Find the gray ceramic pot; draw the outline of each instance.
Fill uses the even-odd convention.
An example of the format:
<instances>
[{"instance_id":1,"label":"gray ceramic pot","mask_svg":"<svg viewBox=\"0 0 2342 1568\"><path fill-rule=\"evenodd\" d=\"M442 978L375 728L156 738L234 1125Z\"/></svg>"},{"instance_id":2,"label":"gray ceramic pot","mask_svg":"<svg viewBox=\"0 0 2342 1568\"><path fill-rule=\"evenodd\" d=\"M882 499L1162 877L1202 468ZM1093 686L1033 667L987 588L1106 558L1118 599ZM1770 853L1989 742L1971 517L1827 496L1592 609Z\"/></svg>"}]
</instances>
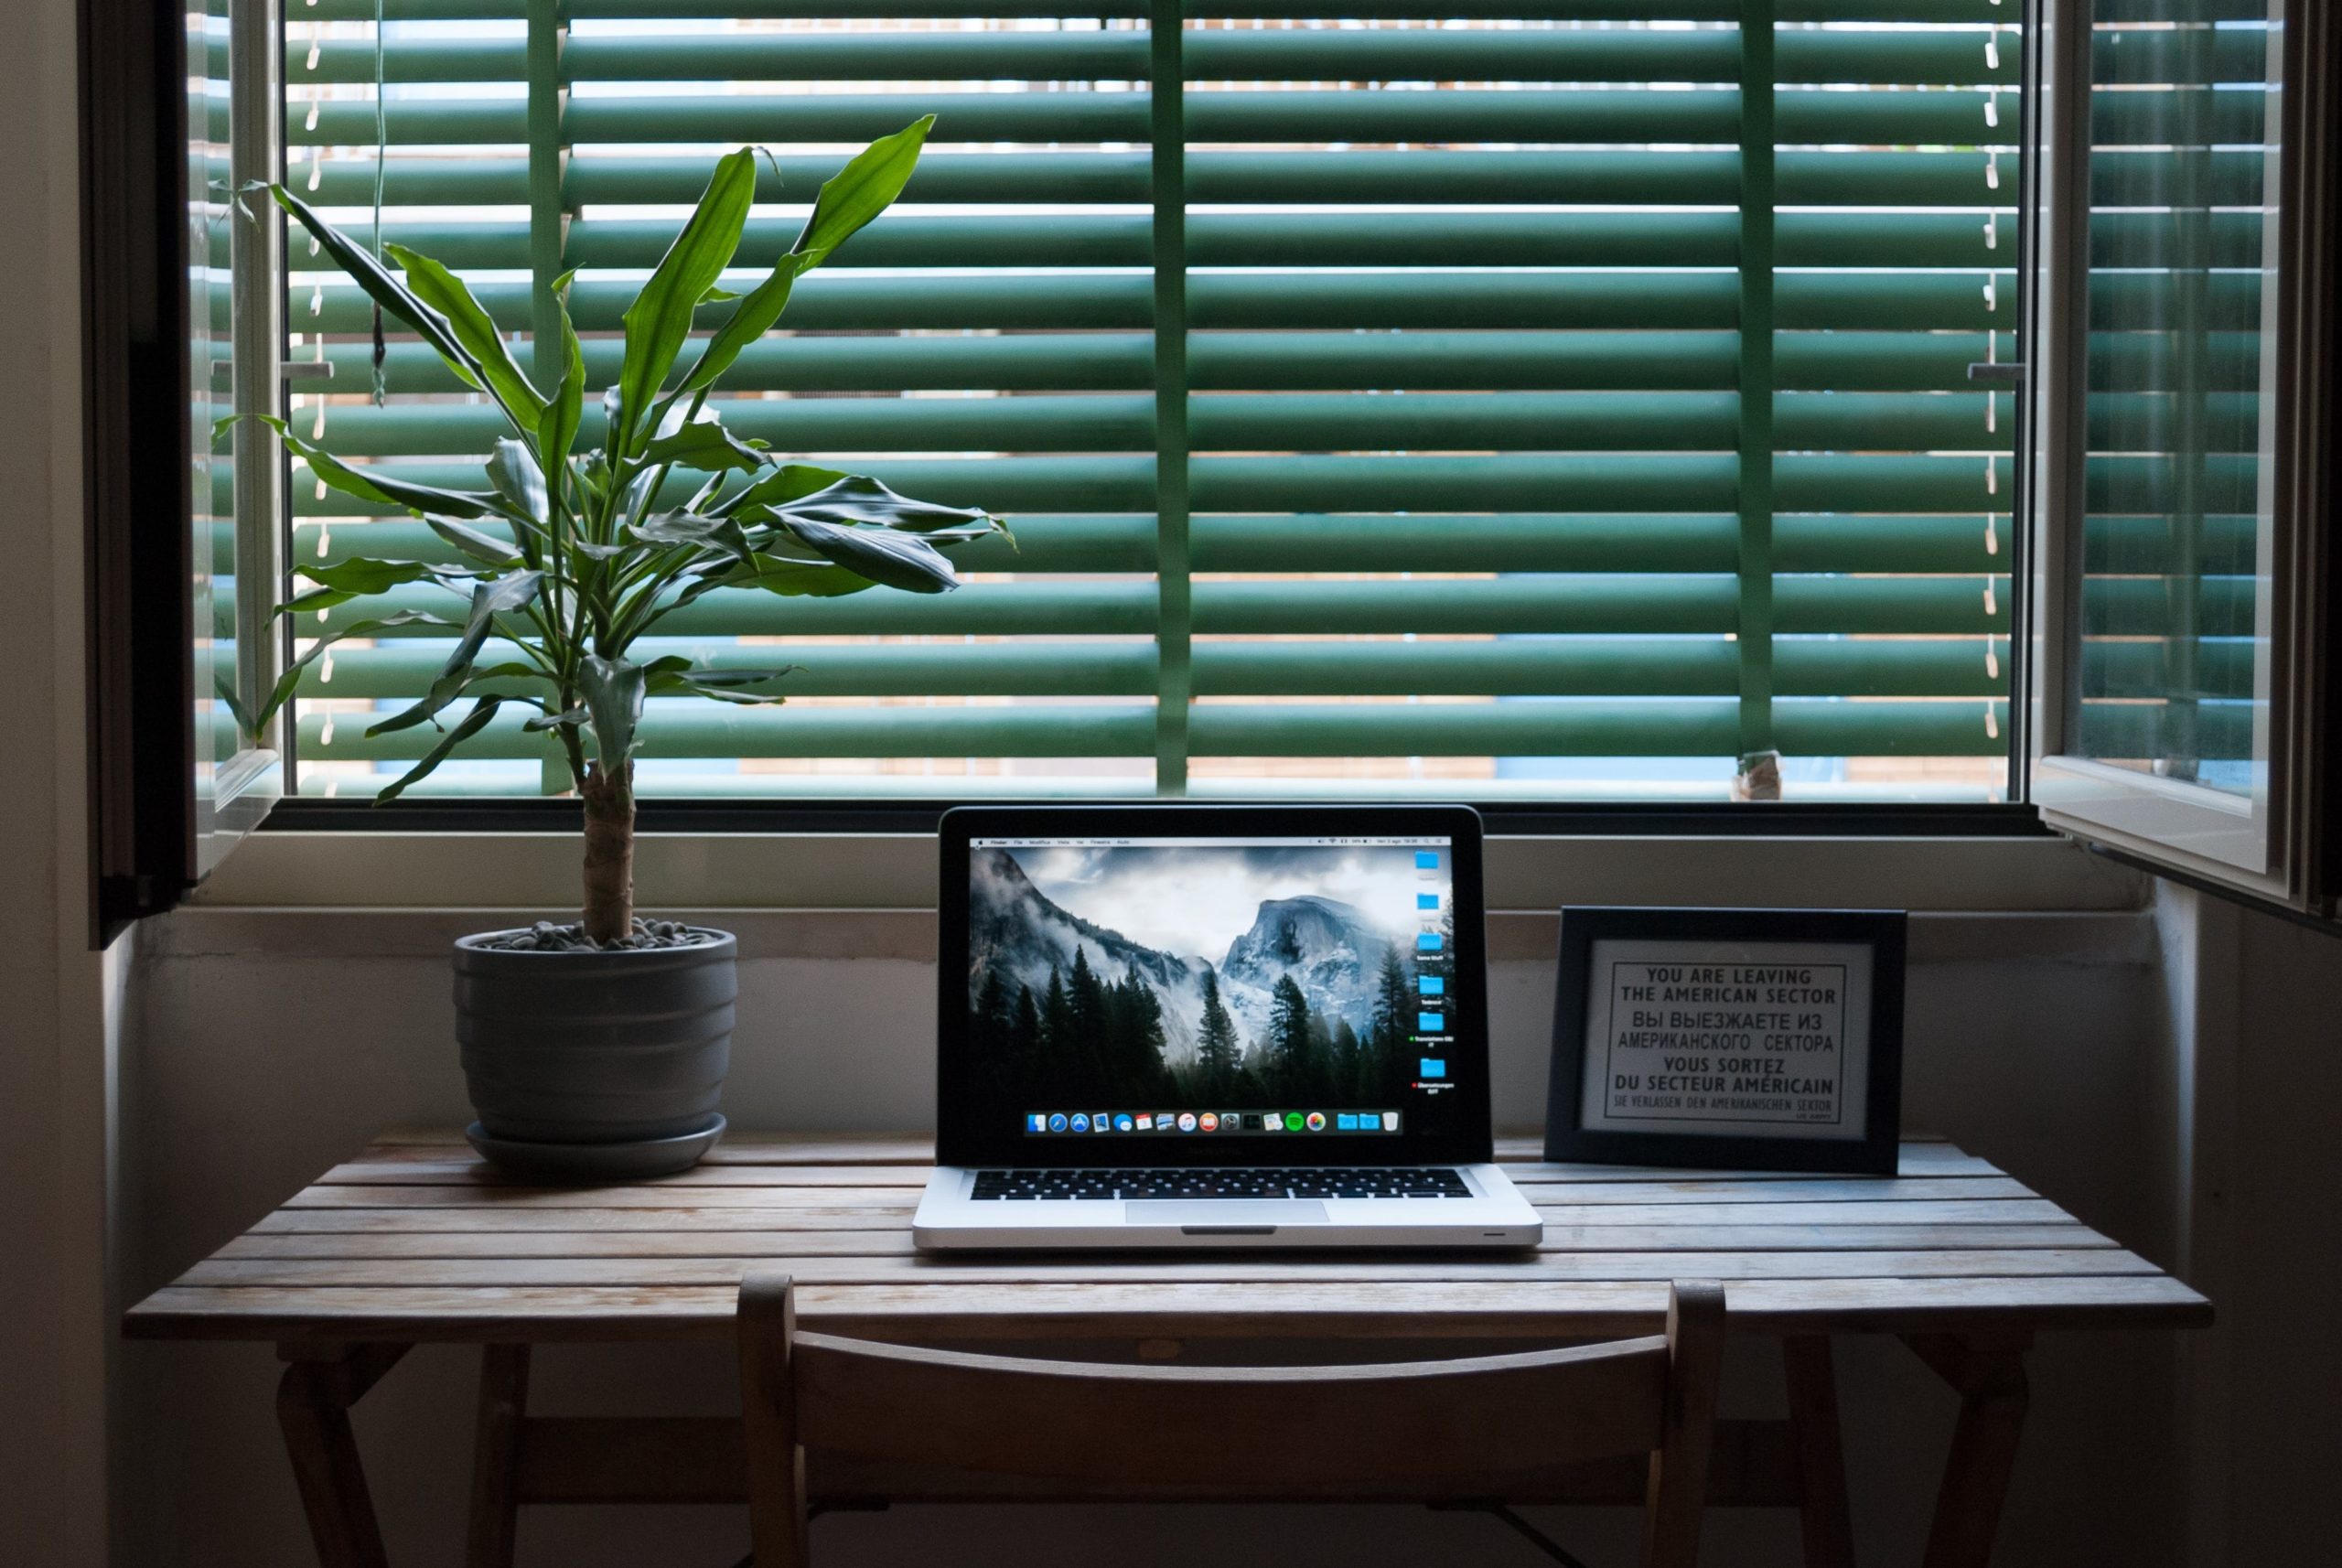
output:
<instances>
[{"instance_id":1,"label":"gray ceramic pot","mask_svg":"<svg viewBox=\"0 0 2342 1568\"><path fill-rule=\"evenodd\" d=\"M687 1166L712 1146L724 1123L717 1111L734 1024L736 941L730 933L708 931L710 940L689 947L576 952L502 950L486 945L504 932L459 938L452 954L461 1060L479 1122L472 1131L474 1145L500 1163L566 1176L637 1176Z\"/></svg>"}]
</instances>

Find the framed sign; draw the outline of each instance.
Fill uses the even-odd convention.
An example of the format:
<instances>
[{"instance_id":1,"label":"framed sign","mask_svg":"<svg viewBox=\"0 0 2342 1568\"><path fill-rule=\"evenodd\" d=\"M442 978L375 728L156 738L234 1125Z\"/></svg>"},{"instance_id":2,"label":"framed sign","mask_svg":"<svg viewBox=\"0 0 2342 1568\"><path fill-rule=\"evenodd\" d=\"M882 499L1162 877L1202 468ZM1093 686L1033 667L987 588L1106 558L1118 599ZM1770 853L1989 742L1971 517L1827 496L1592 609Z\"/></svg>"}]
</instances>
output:
<instances>
[{"instance_id":1,"label":"framed sign","mask_svg":"<svg viewBox=\"0 0 2342 1568\"><path fill-rule=\"evenodd\" d=\"M1906 918L1900 911L1622 908L1563 908L1545 1148L1547 1160L1673 1166L1895 1174L1898 1152Z\"/></svg>"}]
</instances>

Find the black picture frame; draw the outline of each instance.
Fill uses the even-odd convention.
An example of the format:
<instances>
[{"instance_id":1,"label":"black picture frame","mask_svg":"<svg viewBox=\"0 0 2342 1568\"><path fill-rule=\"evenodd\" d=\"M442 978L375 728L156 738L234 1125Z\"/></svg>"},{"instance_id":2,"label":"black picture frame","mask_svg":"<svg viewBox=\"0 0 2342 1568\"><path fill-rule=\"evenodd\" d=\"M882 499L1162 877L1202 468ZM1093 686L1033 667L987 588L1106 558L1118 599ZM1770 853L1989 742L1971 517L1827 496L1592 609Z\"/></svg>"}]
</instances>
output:
<instances>
[{"instance_id":1,"label":"black picture frame","mask_svg":"<svg viewBox=\"0 0 2342 1568\"><path fill-rule=\"evenodd\" d=\"M1783 1170L1877 1175L1896 1175L1899 1155L1907 915L1901 911L1636 908L1564 908L1562 916L1544 1155L1548 1161L1696 1168ZM1872 950L1863 1133L1856 1138L1747 1134L1722 1123L1716 1132L1629 1132L1585 1127L1584 1084L1589 1005L1595 995L1588 971L1596 942L1677 942L1868 945Z\"/></svg>"}]
</instances>

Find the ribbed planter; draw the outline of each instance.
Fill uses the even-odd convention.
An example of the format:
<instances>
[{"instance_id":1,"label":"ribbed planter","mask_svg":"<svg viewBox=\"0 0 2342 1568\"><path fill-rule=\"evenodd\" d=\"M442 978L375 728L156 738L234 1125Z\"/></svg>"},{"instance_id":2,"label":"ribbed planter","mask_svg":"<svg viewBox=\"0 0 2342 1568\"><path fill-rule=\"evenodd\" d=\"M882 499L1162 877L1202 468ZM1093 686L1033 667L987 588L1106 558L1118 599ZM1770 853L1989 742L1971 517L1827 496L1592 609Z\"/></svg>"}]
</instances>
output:
<instances>
[{"instance_id":1,"label":"ribbed planter","mask_svg":"<svg viewBox=\"0 0 2342 1568\"><path fill-rule=\"evenodd\" d=\"M711 1147L724 1126L717 1108L726 1070L736 993L736 940L730 933L705 931L710 940L692 946L594 951L512 950L488 945L509 933L490 932L457 939L452 957L461 1060L478 1120L471 1133L474 1145L496 1163L536 1176L616 1179L687 1168Z\"/></svg>"}]
</instances>

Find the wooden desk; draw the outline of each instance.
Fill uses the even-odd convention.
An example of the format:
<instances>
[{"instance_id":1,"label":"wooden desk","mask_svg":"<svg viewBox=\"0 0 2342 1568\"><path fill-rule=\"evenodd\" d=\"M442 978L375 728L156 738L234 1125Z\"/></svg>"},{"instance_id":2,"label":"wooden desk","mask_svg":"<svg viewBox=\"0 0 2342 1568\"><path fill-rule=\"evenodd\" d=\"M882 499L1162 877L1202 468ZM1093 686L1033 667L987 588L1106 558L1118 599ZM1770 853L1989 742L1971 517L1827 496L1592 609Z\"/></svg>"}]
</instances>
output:
<instances>
[{"instance_id":1,"label":"wooden desk","mask_svg":"<svg viewBox=\"0 0 2342 1568\"><path fill-rule=\"evenodd\" d=\"M1986 1562L2026 1405L2024 1357L2036 1330L2190 1327L2211 1321L2207 1300L1982 1161L1940 1141L1907 1143L1896 1179L1680 1173L1541 1164L1526 1140L1499 1150L1547 1225L1535 1253L1454 1256L1263 1253L933 1259L913 1253L908 1227L931 1146L907 1137L734 1134L697 1170L660 1181L601 1188L540 1189L506 1184L449 1133L387 1135L129 1312L125 1329L139 1337L275 1341L286 1363L278 1411L321 1561L328 1568L377 1568L386 1561L346 1412L414 1343L482 1344L470 1563L509 1563L516 1504L744 1498L737 1424L730 1420L532 1418L525 1413L530 1346L538 1343L728 1339L743 1271L779 1264L796 1276L800 1321L823 1332L919 1341L1107 1340L1116 1354L1174 1358L1203 1340L1409 1341L1398 1354L1445 1354L1460 1341L1560 1341L1655 1332L1672 1278L1724 1281L1735 1328L1782 1338L1790 1419L1721 1423L1711 1501L1799 1508L1815 1568L1852 1563L1829 1337L1844 1331L1895 1334L1954 1388L1960 1411L1926 1554L1928 1568ZM811 1455L816 1504L1067 1498L1068 1489L959 1472L899 1474ZM1402 1501L1616 1501L1640 1495L1633 1468L1563 1475L1448 1477Z\"/></svg>"}]
</instances>

